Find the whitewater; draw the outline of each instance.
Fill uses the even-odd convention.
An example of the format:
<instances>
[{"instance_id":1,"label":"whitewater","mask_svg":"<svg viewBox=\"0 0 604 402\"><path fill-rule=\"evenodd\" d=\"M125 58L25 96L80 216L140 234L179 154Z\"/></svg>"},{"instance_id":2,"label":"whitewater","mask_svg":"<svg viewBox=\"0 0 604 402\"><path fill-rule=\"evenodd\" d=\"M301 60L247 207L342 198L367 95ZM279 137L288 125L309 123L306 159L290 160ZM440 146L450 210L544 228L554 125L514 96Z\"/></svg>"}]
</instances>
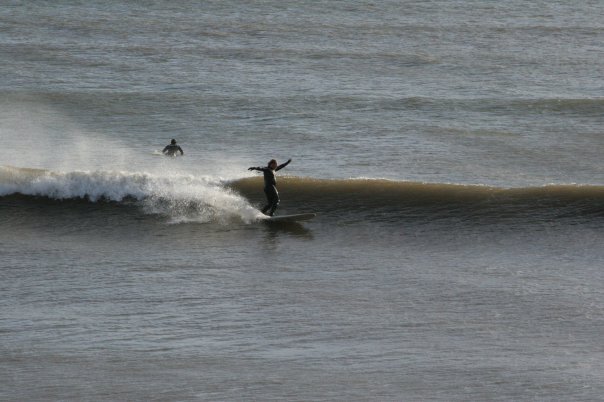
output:
<instances>
[{"instance_id":1,"label":"whitewater","mask_svg":"<svg viewBox=\"0 0 604 402\"><path fill-rule=\"evenodd\" d=\"M0 167L0 196L20 194L60 200L69 199L86 199L92 202L101 201L139 201L144 212L169 216L173 223L188 221L202 222L237 217L247 222L263 218L262 214L243 199L224 188L221 182L211 178L177 175L162 176L143 173L134 173L114 171L94 171L54 172L32 169L22 169L11 167Z\"/></svg>"}]
</instances>

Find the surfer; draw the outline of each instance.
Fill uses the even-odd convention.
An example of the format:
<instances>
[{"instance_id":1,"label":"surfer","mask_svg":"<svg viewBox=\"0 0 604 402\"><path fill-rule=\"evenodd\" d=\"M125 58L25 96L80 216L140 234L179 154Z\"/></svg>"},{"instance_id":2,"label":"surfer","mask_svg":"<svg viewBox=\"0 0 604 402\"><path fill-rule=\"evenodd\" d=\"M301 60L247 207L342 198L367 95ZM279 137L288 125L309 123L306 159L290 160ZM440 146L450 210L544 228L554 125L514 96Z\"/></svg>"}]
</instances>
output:
<instances>
[{"instance_id":1,"label":"surfer","mask_svg":"<svg viewBox=\"0 0 604 402\"><path fill-rule=\"evenodd\" d=\"M247 170L254 170L263 172L264 178L264 191L267 198L267 205L262 208L261 212L269 216L273 216L280 202L278 192L276 186L276 181L275 172L287 166L291 161L291 159L280 165L278 165L276 159L271 159L266 167L251 167Z\"/></svg>"},{"instance_id":2,"label":"surfer","mask_svg":"<svg viewBox=\"0 0 604 402\"><path fill-rule=\"evenodd\" d=\"M171 156L176 156L176 152L180 152L181 157L184 153L182 149L177 143L175 139L172 139L170 144L165 147L162 152L164 155Z\"/></svg>"}]
</instances>

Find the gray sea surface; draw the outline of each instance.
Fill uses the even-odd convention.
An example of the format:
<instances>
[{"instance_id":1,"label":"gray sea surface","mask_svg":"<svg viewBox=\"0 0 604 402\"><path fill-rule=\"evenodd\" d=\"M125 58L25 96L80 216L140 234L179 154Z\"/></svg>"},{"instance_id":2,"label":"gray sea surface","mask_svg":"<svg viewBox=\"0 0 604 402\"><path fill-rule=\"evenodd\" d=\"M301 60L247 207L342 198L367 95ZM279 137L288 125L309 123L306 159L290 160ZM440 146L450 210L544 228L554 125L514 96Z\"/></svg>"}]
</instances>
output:
<instances>
[{"instance_id":1,"label":"gray sea surface","mask_svg":"<svg viewBox=\"0 0 604 402\"><path fill-rule=\"evenodd\" d=\"M0 400L213 400L382 400L554 400L597 401L604 395L604 248L604 3L600 1L326 1L6 1L0 5ZM265 165L272 158L292 163L276 174L281 203L277 214L317 212L311 222L268 224L257 210L264 204L262 179L246 168ZM185 156L167 159L160 152L175 137Z\"/></svg>"}]
</instances>

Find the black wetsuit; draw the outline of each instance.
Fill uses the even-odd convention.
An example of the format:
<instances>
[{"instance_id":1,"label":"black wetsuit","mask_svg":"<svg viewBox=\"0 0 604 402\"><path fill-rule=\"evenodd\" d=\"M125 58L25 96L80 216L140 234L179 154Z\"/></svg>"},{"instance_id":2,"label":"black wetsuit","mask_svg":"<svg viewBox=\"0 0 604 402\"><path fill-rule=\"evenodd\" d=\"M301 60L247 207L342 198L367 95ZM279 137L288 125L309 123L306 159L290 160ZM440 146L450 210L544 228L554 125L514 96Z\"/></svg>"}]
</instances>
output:
<instances>
[{"instance_id":1,"label":"black wetsuit","mask_svg":"<svg viewBox=\"0 0 604 402\"><path fill-rule=\"evenodd\" d=\"M181 155L185 155L182 149L179 145L175 144L169 144L163 149L162 153L169 156L175 156L178 151Z\"/></svg>"},{"instance_id":2,"label":"black wetsuit","mask_svg":"<svg viewBox=\"0 0 604 402\"><path fill-rule=\"evenodd\" d=\"M288 160L288 161L278 166L273 170L268 167L259 167L249 168L255 170L262 171L264 176L264 191L267 198L267 205L263 207L261 211L269 216L273 216L275 211L279 205L280 201L279 195L276 186L276 181L275 172L283 168L289 164L292 160Z\"/></svg>"}]
</instances>

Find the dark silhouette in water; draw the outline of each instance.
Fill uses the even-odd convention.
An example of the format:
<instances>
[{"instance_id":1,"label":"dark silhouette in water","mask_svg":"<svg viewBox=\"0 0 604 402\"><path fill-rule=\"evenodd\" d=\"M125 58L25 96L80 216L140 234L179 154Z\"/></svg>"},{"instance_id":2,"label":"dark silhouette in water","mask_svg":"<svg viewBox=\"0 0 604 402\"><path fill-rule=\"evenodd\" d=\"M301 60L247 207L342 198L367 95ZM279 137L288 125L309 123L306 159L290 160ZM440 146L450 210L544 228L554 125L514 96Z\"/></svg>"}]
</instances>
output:
<instances>
[{"instance_id":1,"label":"dark silhouette in water","mask_svg":"<svg viewBox=\"0 0 604 402\"><path fill-rule=\"evenodd\" d=\"M280 165L278 165L276 159L271 159L266 167L251 167L247 170L255 170L263 172L264 176L264 191L267 198L267 205L263 207L261 211L269 216L273 216L280 202L279 195L276 186L276 181L275 172L287 166L291 161L291 159Z\"/></svg>"},{"instance_id":2,"label":"dark silhouette in water","mask_svg":"<svg viewBox=\"0 0 604 402\"><path fill-rule=\"evenodd\" d=\"M180 152L181 157L184 153L182 149L179 145L178 146L175 139L172 139L170 144L165 147L162 152L164 155L171 156L176 156L176 152Z\"/></svg>"}]
</instances>

